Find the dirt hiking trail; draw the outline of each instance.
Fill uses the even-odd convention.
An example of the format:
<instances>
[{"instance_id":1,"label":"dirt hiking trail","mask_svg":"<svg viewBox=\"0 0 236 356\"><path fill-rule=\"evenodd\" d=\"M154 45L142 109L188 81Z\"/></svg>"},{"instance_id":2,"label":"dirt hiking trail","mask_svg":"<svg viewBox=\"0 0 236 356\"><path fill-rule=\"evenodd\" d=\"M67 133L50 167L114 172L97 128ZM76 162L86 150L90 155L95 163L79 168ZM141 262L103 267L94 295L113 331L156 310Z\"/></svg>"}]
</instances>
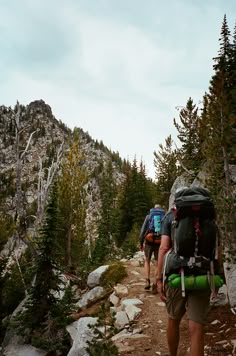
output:
<instances>
[{"instance_id":1,"label":"dirt hiking trail","mask_svg":"<svg viewBox=\"0 0 236 356\"><path fill-rule=\"evenodd\" d=\"M140 307L142 311L138 318L130 326L130 331L139 329L139 333L133 338L128 338L120 339L118 343L120 356L144 356L168 355L168 350L166 337L167 321L167 315L165 305L160 299L158 294L153 295L151 291L144 291L145 281L144 266L133 266L129 260L125 264L128 275L121 283L127 286L129 291L127 298L140 298L144 303ZM227 305L212 308L209 314L208 321L209 322L205 329L206 333L205 340L205 356L229 356L236 355L236 352L233 348L233 344L231 340L236 340L236 316L231 312L230 307ZM180 340L178 356L185 356L189 355L189 346L188 321L186 315L181 322L180 335ZM152 274L155 266L151 265L151 272Z\"/></svg>"}]
</instances>

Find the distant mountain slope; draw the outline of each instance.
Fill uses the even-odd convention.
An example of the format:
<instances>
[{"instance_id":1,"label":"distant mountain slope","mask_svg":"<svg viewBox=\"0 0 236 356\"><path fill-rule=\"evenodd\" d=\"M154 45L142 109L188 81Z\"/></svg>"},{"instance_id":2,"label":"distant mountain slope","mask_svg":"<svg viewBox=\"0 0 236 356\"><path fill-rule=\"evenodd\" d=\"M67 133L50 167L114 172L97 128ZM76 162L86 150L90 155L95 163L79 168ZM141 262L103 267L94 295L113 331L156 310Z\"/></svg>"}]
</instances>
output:
<instances>
[{"instance_id":1,"label":"distant mountain slope","mask_svg":"<svg viewBox=\"0 0 236 356\"><path fill-rule=\"evenodd\" d=\"M64 154L68 150L73 134L71 130L64 124L55 118L49 105L42 100L37 100L26 106L18 105L18 112L16 105L15 108L0 106L0 211L6 211L14 218L16 201L16 174L17 156L21 155L29 144L28 149L22 161L22 188L24 196L24 201L28 210L34 210L36 205L38 184L39 166L43 166L43 180L47 181L47 170L56 159L58 151L62 148ZM78 128L79 139L85 158L84 163L88 171L89 179L87 188L88 194L88 211L96 211L99 215L99 185L98 178L103 166L104 162L112 159L114 171L114 177L118 184L124 179L124 175L121 171L122 161L118 153L111 152L102 142L99 143L91 138L89 134ZM18 131L19 152L17 152L16 131ZM92 223L93 218L87 214L88 224Z\"/></svg>"}]
</instances>

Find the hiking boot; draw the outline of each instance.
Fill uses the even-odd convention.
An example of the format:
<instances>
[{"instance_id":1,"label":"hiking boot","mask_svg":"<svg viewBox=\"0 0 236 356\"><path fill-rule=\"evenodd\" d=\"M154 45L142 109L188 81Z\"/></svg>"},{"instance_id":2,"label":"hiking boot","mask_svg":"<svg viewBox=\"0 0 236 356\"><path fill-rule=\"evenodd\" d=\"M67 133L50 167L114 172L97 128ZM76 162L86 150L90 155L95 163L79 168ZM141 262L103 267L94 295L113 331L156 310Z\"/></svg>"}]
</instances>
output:
<instances>
[{"instance_id":1,"label":"hiking boot","mask_svg":"<svg viewBox=\"0 0 236 356\"><path fill-rule=\"evenodd\" d=\"M157 288L157 284L153 284L152 287L152 294L157 294L158 293Z\"/></svg>"},{"instance_id":2,"label":"hiking boot","mask_svg":"<svg viewBox=\"0 0 236 356\"><path fill-rule=\"evenodd\" d=\"M150 288L150 279L146 279L146 284L144 289L147 290L151 289Z\"/></svg>"}]
</instances>

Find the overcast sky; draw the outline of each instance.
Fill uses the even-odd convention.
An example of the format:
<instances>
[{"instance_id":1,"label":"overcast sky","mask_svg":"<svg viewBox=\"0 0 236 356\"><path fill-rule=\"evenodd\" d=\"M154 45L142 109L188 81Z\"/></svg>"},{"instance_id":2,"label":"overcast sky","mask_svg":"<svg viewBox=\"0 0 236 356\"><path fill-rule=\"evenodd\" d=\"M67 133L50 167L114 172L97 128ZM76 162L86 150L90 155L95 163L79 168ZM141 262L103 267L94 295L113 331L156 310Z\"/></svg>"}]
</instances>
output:
<instances>
[{"instance_id":1,"label":"overcast sky","mask_svg":"<svg viewBox=\"0 0 236 356\"><path fill-rule=\"evenodd\" d=\"M232 33L236 19L236 0L230 0L95 0L0 0L0 84L0 105L14 106L17 100L25 105L35 100L42 99L51 106L54 115L72 129L76 126L88 132L93 139L101 140L111 150L119 152L121 157L133 161L134 157L145 162L148 175L154 179L153 151L158 151L159 144L164 144L166 137L171 134L175 140L177 133L173 125L173 117L178 118L177 106L184 106L190 96L198 104L207 90L212 73L213 57L218 54L220 30L225 13Z\"/></svg>"}]
</instances>

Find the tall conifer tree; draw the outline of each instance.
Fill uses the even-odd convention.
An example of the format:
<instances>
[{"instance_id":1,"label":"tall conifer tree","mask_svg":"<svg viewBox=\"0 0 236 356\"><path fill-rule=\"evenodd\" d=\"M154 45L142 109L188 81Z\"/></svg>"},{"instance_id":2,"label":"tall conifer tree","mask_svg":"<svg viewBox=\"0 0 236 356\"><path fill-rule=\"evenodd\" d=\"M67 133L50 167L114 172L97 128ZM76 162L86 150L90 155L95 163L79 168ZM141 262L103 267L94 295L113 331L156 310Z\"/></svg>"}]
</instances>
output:
<instances>
[{"instance_id":1,"label":"tall conifer tree","mask_svg":"<svg viewBox=\"0 0 236 356\"><path fill-rule=\"evenodd\" d=\"M98 236L95 243L95 247L92 254L92 262L98 265L107 261L108 261L113 252L113 247L115 227L115 222L114 212L117 189L114 177L113 176L113 168L112 161L110 160L104 164L101 176L99 180L100 191L101 201L101 215L100 220L98 223Z\"/></svg>"},{"instance_id":2,"label":"tall conifer tree","mask_svg":"<svg viewBox=\"0 0 236 356\"><path fill-rule=\"evenodd\" d=\"M146 175L145 168L141 161L139 168L135 158L131 167L126 166L126 179L123 184L120 190L118 195L117 208L117 228L116 239L118 246L122 245L133 228L134 225L136 225L137 232L141 227L141 225L146 214L148 210L152 206L154 199L153 194L154 190L153 188L153 184L146 179Z\"/></svg>"},{"instance_id":3,"label":"tall conifer tree","mask_svg":"<svg viewBox=\"0 0 236 356\"><path fill-rule=\"evenodd\" d=\"M31 344L35 346L44 345L45 349L55 352L59 350L68 352L69 342L69 336L66 331L65 326L69 319L69 315L72 311L70 297L63 306L63 300L65 296L61 299L58 294L62 285L62 281L59 274L61 269L59 262L59 242L58 238L61 224L58 207L57 183L55 184L51 192L48 204L46 208L45 218L37 242L37 255L33 264L34 280L29 291L24 307L16 317L16 320L20 321L19 328L21 333L27 335Z\"/></svg>"},{"instance_id":4,"label":"tall conifer tree","mask_svg":"<svg viewBox=\"0 0 236 356\"><path fill-rule=\"evenodd\" d=\"M156 169L156 173L157 187L160 199L160 203L168 210L168 205L170 192L173 184L178 175L179 171L177 164L177 158L176 151L173 147L173 140L170 134L165 141L165 146L159 143L159 151L154 151L154 165Z\"/></svg>"},{"instance_id":5,"label":"tall conifer tree","mask_svg":"<svg viewBox=\"0 0 236 356\"><path fill-rule=\"evenodd\" d=\"M215 63L214 67L215 73L210 83L209 93L204 101L204 106L202 114L201 131L204 136L203 145L203 152L208 164L208 174L209 172L208 186L215 198L215 201L218 208L218 218L221 223L220 227L223 231L224 235L224 239L223 243L232 251L232 236L235 234L234 229L235 213L232 207L235 204L230 177L229 163L231 159L235 140L235 132L233 128L235 117L235 93L236 83L234 73L235 68L234 47L230 42L230 33L227 22L226 16L224 16L223 22L221 30L220 45L218 56L214 59Z\"/></svg>"},{"instance_id":6,"label":"tall conifer tree","mask_svg":"<svg viewBox=\"0 0 236 356\"><path fill-rule=\"evenodd\" d=\"M230 34L227 23L226 16L224 16L221 32L220 43L220 47L218 55L215 59L216 64L214 65L215 73L210 83L208 98L205 102L206 106L204 108L202 118L202 126L204 129L205 136L204 145L204 153L208 161L211 160L210 168L212 176L220 176L222 170L224 170L227 187L229 183L228 156L231 149L232 141L232 133L230 99L231 88L230 63L232 53L229 38ZM216 186L220 179L215 179L215 189L217 190L221 188Z\"/></svg>"},{"instance_id":7,"label":"tall conifer tree","mask_svg":"<svg viewBox=\"0 0 236 356\"><path fill-rule=\"evenodd\" d=\"M85 185L87 181L87 175L85 167L83 163L84 157L78 137L75 132L74 140L72 143L68 151L62 164L58 187L59 201L60 212L62 217L62 229L61 240L62 238L61 246L64 252L64 263L69 268L79 266L83 257L86 257L85 241L86 237L85 224L86 200Z\"/></svg>"},{"instance_id":8,"label":"tall conifer tree","mask_svg":"<svg viewBox=\"0 0 236 356\"><path fill-rule=\"evenodd\" d=\"M197 172L201 163L202 158L201 155L200 145L199 128L199 122L198 109L193 102L192 98L189 98L185 107L181 109L179 114L180 124L174 118L174 125L178 132L178 137L182 145L179 151L179 157L181 157L180 163L189 170Z\"/></svg>"}]
</instances>

